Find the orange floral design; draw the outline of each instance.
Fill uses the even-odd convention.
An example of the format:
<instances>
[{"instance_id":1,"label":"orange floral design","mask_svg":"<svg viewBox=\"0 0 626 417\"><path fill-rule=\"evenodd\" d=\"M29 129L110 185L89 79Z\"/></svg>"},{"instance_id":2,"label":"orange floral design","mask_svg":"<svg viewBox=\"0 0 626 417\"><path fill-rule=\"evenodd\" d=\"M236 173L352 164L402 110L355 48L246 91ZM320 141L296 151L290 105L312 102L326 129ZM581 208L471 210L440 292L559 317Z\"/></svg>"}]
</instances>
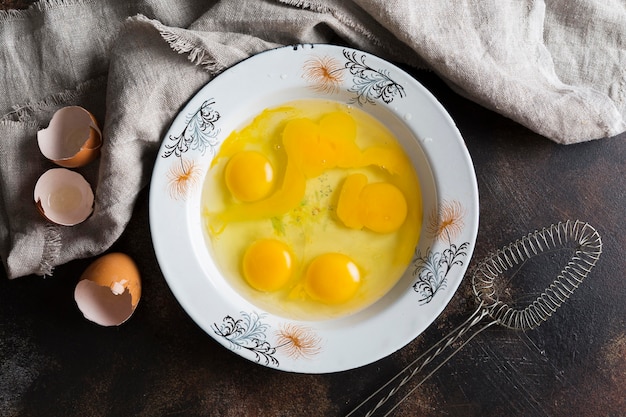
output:
<instances>
[{"instance_id":1,"label":"orange floral design","mask_svg":"<svg viewBox=\"0 0 626 417\"><path fill-rule=\"evenodd\" d=\"M169 193L173 199L184 200L187 196L190 190L196 186L200 182L201 178L200 170L194 161L189 159L181 158L180 162L176 161L167 173Z\"/></svg>"},{"instance_id":2,"label":"orange floral design","mask_svg":"<svg viewBox=\"0 0 626 417\"><path fill-rule=\"evenodd\" d=\"M334 93L339 89L339 85L343 80L343 72L344 66L332 57L324 56L326 57L314 57L306 61L303 66L303 78L312 83L314 89L323 93Z\"/></svg>"},{"instance_id":3,"label":"orange floral design","mask_svg":"<svg viewBox=\"0 0 626 417\"><path fill-rule=\"evenodd\" d=\"M430 217L427 227L428 233L436 239L440 239L444 235L449 242L462 232L465 224L464 223L465 210L462 204L459 201L454 200L450 201L443 201L439 208L434 210Z\"/></svg>"},{"instance_id":4,"label":"orange floral design","mask_svg":"<svg viewBox=\"0 0 626 417\"><path fill-rule=\"evenodd\" d=\"M316 355L321 351L320 344L321 340L311 329L291 324L287 324L277 331L277 335L278 343L277 348L283 349L286 355L295 359L302 358L310 358Z\"/></svg>"}]
</instances>

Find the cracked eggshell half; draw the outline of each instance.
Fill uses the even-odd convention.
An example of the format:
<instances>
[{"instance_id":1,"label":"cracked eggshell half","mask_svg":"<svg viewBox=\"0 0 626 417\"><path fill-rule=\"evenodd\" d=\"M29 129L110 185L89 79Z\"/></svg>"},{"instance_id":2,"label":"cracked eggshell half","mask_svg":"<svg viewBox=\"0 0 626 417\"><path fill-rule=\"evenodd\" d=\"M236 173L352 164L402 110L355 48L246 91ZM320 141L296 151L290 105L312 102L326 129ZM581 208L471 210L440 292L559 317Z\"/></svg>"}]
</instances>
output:
<instances>
[{"instance_id":1,"label":"cracked eggshell half","mask_svg":"<svg viewBox=\"0 0 626 417\"><path fill-rule=\"evenodd\" d=\"M62 108L55 112L47 128L38 131L37 138L40 150L45 157L62 167L73 168L84 166L98 157L102 143L102 134L95 118L90 112L79 106L70 106Z\"/></svg>"},{"instance_id":2,"label":"cracked eggshell half","mask_svg":"<svg viewBox=\"0 0 626 417\"><path fill-rule=\"evenodd\" d=\"M82 222L88 218L93 211L94 201L94 195L90 185L80 173L63 168L54 168L45 172L38 180L34 189L34 201L41 214L47 219L57 224L68 226L72 226Z\"/></svg>"},{"instance_id":3,"label":"cracked eggshell half","mask_svg":"<svg viewBox=\"0 0 626 417\"><path fill-rule=\"evenodd\" d=\"M89 265L82 275L75 288L74 297L78 307L86 319L102 326L119 326L132 316L141 296L141 281L139 271L134 261L126 254L115 252L102 256Z\"/></svg>"}]
</instances>

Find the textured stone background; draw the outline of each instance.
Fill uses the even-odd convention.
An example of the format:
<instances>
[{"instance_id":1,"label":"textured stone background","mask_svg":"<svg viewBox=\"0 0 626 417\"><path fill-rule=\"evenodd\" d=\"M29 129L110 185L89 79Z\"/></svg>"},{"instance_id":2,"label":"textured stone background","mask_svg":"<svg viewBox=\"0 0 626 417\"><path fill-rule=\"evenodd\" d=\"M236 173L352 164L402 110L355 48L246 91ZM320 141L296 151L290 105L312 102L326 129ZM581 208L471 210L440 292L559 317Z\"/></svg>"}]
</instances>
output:
<instances>
[{"instance_id":1,"label":"textured stone background","mask_svg":"<svg viewBox=\"0 0 626 417\"><path fill-rule=\"evenodd\" d=\"M434 417L623 417L626 409L626 278L624 208L626 204L626 133L611 139L561 147L502 117L456 95L432 73L414 72L415 77L434 94L454 119L465 140L475 166L480 196L480 228L471 266L493 251L534 230L561 220L580 219L595 225L604 240L604 252L597 266L575 295L545 324L530 332L515 332L494 326L475 338L406 401L393 416ZM131 320L117 328L100 328L82 318L71 297L77 278L91 260L76 261L58 268L52 278L27 277L9 281L0 269L0 416L230 416L340 416L460 322L472 312L471 286L467 278L440 318L422 335L393 355L359 369L327 375L299 375L272 370L247 361L218 345L187 316L169 290L152 251L148 217L148 197L144 191L128 229L113 248L132 255L143 273L144 291L140 305ZM554 275L545 259L525 266L526 276L551 279ZM1 8L25 8L34 1L1 1Z\"/></svg>"}]
</instances>

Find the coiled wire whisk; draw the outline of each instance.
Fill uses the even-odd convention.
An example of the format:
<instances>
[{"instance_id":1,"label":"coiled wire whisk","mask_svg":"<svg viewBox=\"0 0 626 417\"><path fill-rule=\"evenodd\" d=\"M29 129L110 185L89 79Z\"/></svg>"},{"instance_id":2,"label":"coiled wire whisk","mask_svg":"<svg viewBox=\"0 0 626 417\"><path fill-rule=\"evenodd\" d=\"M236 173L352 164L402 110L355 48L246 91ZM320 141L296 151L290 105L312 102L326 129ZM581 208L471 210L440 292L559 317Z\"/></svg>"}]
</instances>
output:
<instances>
[{"instance_id":1,"label":"coiled wire whisk","mask_svg":"<svg viewBox=\"0 0 626 417\"><path fill-rule=\"evenodd\" d=\"M394 377L354 408L346 417L354 416L370 407L364 416L371 417L401 389L435 359L445 352L447 356L419 381L383 415L388 416L409 396L442 366L477 335L489 327L497 325L516 330L527 330L534 329L547 320L563 303L567 301L597 263L602 251L602 241L597 231L589 223L568 220L531 233L502 248L479 263L472 274L472 287L478 306L469 318L408 365ZM518 267L535 256L559 249L571 249L573 253L569 260L551 284L531 303L520 309L510 306L499 297L497 279L512 268ZM458 340L468 334L467 338L450 352L449 351ZM486 317L490 318L472 333L469 332Z\"/></svg>"}]
</instances>

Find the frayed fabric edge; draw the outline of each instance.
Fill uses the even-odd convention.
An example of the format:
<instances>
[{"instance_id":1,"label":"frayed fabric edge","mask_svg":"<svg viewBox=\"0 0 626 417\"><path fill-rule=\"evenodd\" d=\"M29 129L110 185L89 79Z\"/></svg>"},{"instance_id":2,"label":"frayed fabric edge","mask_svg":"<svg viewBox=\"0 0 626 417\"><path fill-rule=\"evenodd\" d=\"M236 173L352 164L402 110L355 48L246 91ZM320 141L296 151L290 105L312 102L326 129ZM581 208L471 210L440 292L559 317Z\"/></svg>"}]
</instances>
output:
<instances>
[{"instance_id":1,"label":"frayed fabric edge","mask_svg":"<svg viewBox=\"0 0 626 417\"><path fill-rule=\"evenodd\" d=\"M159 32L162 37L169 45L171 49L179 54L186 54L189 61L196 65L201 67L210 72L216 72L222 70L215 60L210 57L206 50L202 47L197 45L192 41L178 34L164 28L159 30Z\"/></svg>"},{"instance_id":2,"label":"frayed fabric edge","mask_svg":"<svg viewBox=\"0 0 626 417\"><path fill-rule=\"evenodd\" d=\"M22 19L31 14L30 9L17 10L15 9L11 9L7 10L0 10L0 23L7 21L14 20Z\"/></svg>"},{"instance_id":3,"label":"frayed fabric edge","mask_svg":"<svg viewBox=\"0 0 626 417\"><path fill-rule=\"evenodd\" d=\"M53 8L57 7L78 5L87 4L95 4L99 2L95 0L41 0L34 4L34 8L35 7L40 10L44 10Z\"/></svg>"},{"instance_id":4,"label":"frayed fabric edge","mask_svg":"<svg viewBox=\"0 0 626 417\"><path fill-rule=\"evenodd\" d=\"M129 19L142 22L149 24L155 28L163 39L175 53L187 55L187 59L194 64L203 68L212 73L221 71L223 69L209 54L202 46L167 27L157 20L149 18L140 14Z\"/></svg>"},{"instance_id":5,"label":"frayed fabric edge","mask_svg":"<svg viewBox=\"0 0 626 417\"><path fill-rule=\"evenodd\" d=\"M296 7L306 9L320 13L331 13L334 11L330 8L310 1L302 0L278 0L279 2Z\"/></svg>"},{"instance_id":6,"label":"frayed fabric edge","mask_svg":"<svg viewBox=\"0 0 626 417\"><path fill-rule=\"evenodd\" d=\"M46 97L39 101L35 102L29 102L19 105L12 106L13 111L3 116L0 120L14 121L21 122L26 122L30 121L32 114L39 111L43 111L52 109L64 104L75 101L79 97L94 90L104 87L107 81L107 76L103 75L79 84L76 88L59 92Z\"/></svg>"},{"instance_id":7,"label":"frayed fabric edge","mask_svg":"<svg viewBox=\"0 0 626 417\"><path fill-rule=\"evenodd\" d=\"M0 125L1 127L5 127L9 129L16 129L26 127L36 129L40 127L39 123L32 121L18 121L6 119L0 119Z\"/></svg>"},{"instance_id":8,"label":"frayed fabric edge","mask_svg":"<svg viewBox=\"0 0 626 417\"><path fill-rule=\"evenodd\" d=\"M62 243L62 238L58 225L47 224L44 233L44 243L42 255L37 273L39 275L46 276L50 276L53 274L55 265L61 251Z\"/></svg>"}]
</instances>

